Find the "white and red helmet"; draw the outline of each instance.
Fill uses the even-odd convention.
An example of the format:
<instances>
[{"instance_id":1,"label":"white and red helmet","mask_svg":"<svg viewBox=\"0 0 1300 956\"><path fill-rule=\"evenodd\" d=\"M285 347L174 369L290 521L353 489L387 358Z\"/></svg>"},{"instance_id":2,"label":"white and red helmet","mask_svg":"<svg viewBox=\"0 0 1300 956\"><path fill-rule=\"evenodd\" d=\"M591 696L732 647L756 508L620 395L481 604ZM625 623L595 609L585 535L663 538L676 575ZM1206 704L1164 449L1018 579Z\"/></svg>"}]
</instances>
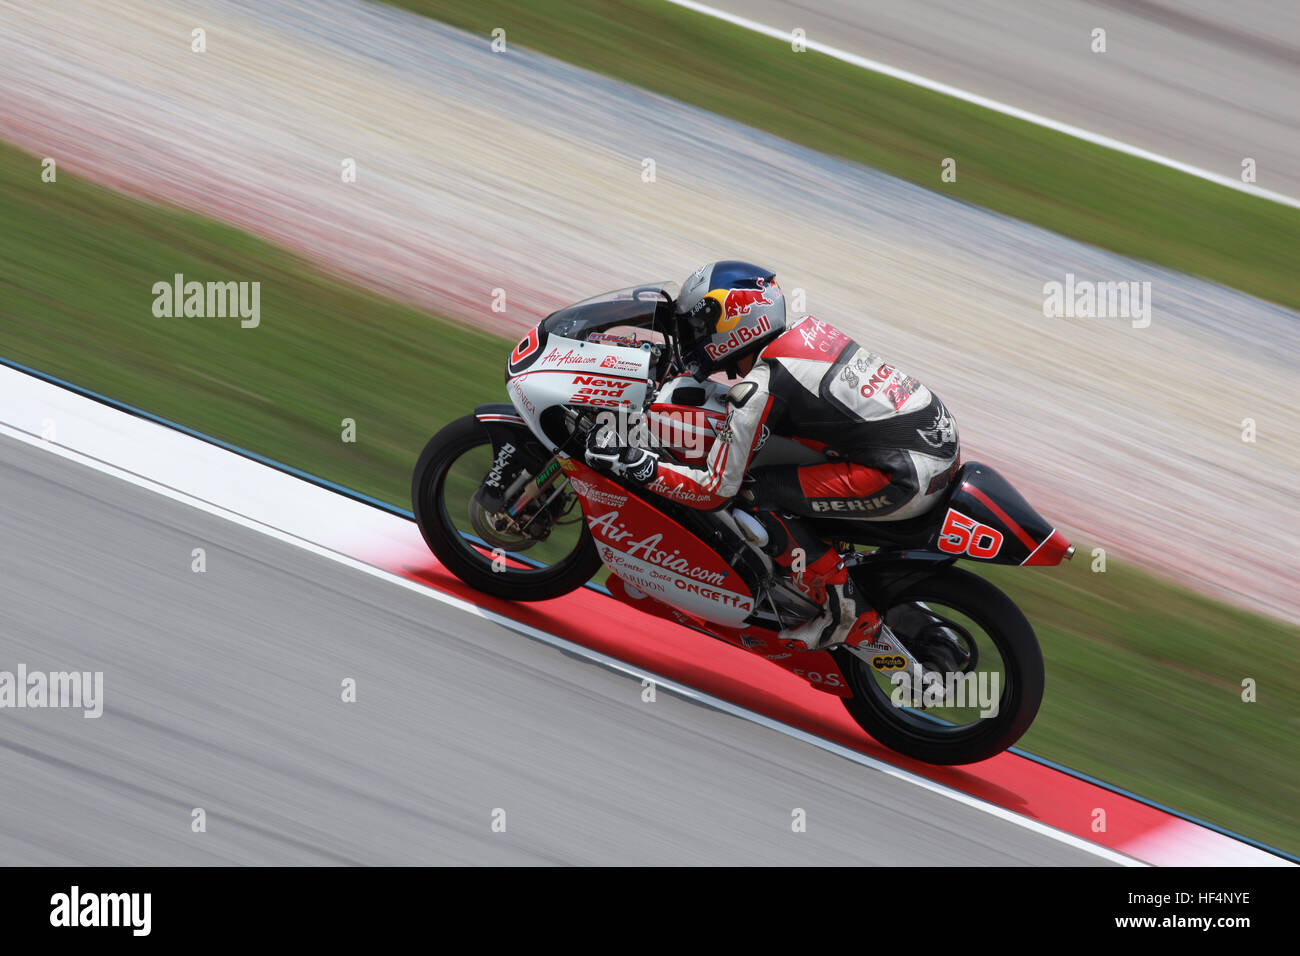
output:
<instances>
[{"instance_id":1,"label":"white and red helmet","mask_svg":"<svg viewBox=\"0 0 1300 956\"><path fill-rule=\"evenodd\" d=\"M744 357L755 353L784 332L786 319L784 298L772 272L747 262L724 260L702 266L688 277L677 300L679 343L687 362L697 367L697 376L703 378L720 369L727 369L734 377L737 373L736 363Z\"/></svg>"}]
</instances>

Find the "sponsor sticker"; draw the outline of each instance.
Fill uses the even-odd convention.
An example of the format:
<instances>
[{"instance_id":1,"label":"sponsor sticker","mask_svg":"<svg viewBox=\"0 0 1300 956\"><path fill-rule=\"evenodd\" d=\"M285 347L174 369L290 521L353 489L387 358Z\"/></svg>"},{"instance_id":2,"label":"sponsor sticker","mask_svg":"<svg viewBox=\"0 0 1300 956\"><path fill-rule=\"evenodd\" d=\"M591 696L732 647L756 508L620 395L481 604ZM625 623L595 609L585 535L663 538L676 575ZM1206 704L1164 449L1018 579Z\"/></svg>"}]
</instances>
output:
<instances>
[{"instance_id":1,"label":"sponsor sticker","mask_svg":"<svg viewBox=\"0 0 1300 956\"><path fill-rule=\"evenodd\" d=\"M887 506L892 502L888 495L878 495L870 498L854 499L811 499L810 503L813 511L820 513L836 512L853 513L873 512Z\"/></svg>"},{"instance_id":2,"label":"sponsor sticker","mask_svg":"<svg viewBox=\"0 0 1300 956\"><path fill-rule=\"evenodd\" d=\"M765 315L754 328L742 327L734 330L728 338L721 343L711 343L705 346L706 352L711 359L716 360L740 348L746 344L772 331L770 317ZM723 331L727 331L720 322L718 327Z\"/></svg>"},{"instance_id":3,"label":"sponsor sticker","mask_svg":"<svg viewBox=\"0 0 1300 956\"><path fill-rule=\"evenodd\" d=\"M598 332L592 332L587 337L587 342L609 345L619 347L631 347L635 348L639 346L637 339L633 336L621 336L608 333Z\"/></svg>"},{"instance_id":4,"label":"sponsor sticker","mask_svg":"<svg viewBox=\"0 0 1300 956\"><path fill-rule=\"evenodd\" d=\"M901 655L877 655L872 657L871 661L874 668L878 670L898 670L907 667L907 661L905 657Z\"/></svg>"},{"instance_id":5,"label":"sponsor sticker","mask_svg":"<svg viewBox=\"0 0 1300 956\"><path fill-rule=\"evenodd\" d=\"M626 504L629 496L610 493L600 489L591 483L575 477L570 477L569 482L577 493L592 503L604 506L618 508Z\"/></svg>"},{"instance_id":6,"label":"sponsor sticker","mask_svg":"<svg viewBox=\"0 0 1300 956\"><path fill-rule=\"evenodd\" d=\"M759 280L760 288L754 289L728 289L722 301L723 318L717 324L718 331L727 332L735 328L741 318L748 315L755 304L770 305L774 303L768 298L766 290L762 287L762 280Z\"/></svg>"},{"instance_id":7,"label":"sponsor sticker","mask_svg":"<svg viewBox=\"0 0 1300 956\"><path fill-rule=\"evenodd\" d=\"M609 355L599 363L599 367L606 370L638 373L642 370L639 362L629 360L621 358L615 355Z\"/></svg>"},{"instance_id":8,"label":"sponsor sticker","mask_svg":"<svg viewBox=\"0 0 1300 956\"><path fill-rule=\"evenodd\" d=\"M628 541L634 533L618 521L621 512L615 510L600 516L587 518L590 528L598 536L619 546L626 555L663 568L685 577L700 581L707 584L720 585L726 582L727 575L721 572L697 567L676 549L670 552L660 547L664 536L660 531L638 540Z\"/></svg>"},{"instance_id":9,"label":"sponsor sticker","mask_svg":"<svg viewBox=\"0 0 1300 956\"><path fill-rule=\"evenodd\" d=\"M501 480L503 471L516 449L511 443L506 442L501 447L496 455L492 466L483 483L497 489L502 490Z\"/></svg>"},{"instance_id":10,"label":"sponsor sticker","mask_svg":"<svg viewBox=\"0 0 1300 956\"><path fill-rule=\"evenodd\" d=\"M701 502L708 502L713 500L713 496L709 494L698 494L684 488L667 484L661 474L646 488L654 493L672 500L684 503Z\"/></svg>"},{"instance_id":11,"label":"sponsor sticker","mask_svg":"<svg viewBox=\"0 0 1300 956\"><path fill-rule=\"evenodd\" d=\"M546 364L572 366L594 366L597 361L596 355L583 355L578 351L570 348L561 353L557 346L543 356L542 362Z\"/></svg>"}]
</instances>

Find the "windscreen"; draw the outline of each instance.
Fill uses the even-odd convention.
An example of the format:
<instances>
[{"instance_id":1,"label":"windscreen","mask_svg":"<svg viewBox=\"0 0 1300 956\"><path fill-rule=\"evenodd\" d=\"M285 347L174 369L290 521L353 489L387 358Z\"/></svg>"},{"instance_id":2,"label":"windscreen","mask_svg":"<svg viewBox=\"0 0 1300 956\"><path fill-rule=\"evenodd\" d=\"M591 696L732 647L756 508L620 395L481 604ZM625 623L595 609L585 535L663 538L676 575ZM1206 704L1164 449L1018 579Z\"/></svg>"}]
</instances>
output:
<instances>
[{"instance_id":1,"label":"windscreen","mask_svg":"<svg viewBox=\"0 0 1300 956\"><path fill-rule=\"evenodd\" d=\"M680 289L676 282L662 281L643 284L607 293L584 300L554 312L543 321L542 328L544 332L574 339L583 339L590 333L620 326L664 329L672 308Z\"/></svg>"}]
</instances>

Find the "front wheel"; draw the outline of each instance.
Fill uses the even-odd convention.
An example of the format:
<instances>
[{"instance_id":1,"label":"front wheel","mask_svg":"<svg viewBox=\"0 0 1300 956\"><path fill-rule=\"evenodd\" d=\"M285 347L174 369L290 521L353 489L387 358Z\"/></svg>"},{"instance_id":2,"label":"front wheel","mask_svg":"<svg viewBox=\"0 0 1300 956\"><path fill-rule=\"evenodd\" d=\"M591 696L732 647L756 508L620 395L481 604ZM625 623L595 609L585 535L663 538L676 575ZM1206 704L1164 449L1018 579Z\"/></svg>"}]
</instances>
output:
<instances>
[{"instance_id":1,"label":"front wheel","mask_svg":"<svg viewBox=\"0 0 1300 956\"><path fill-rule=\"evenodd\" d=\"M579 503L562 476L556 479L554 494L544 506L536 505L522 518L528 522L527 533L512 537L501 531L500 515L486 513L480 493L484 479L493 465L492 441L485 426L472 414L448 424L429 441L419 459L412 478L412 502L417 524L428 546L448 570L470 587L496 597L517 601L539 601L561 596L585 584L602 565ZM521 428L520 447L532 438ZM517 469L508 478L513 482L523 473ZM483 533L493 534L494 541L484 541Z\"/></svg>"},{"instance_id":2,"label":"front wheel","mask_svg":"<svg viewBox=\"0 0 1300 956\"><path fill-rule=\"evenodd\" d=\"M1030 726L1040 706L1044 688L1044 669L1040 647L1023 613L1006 595L982 578L958 568L949 567L894 594L890 608L877 608L894 634L925 667L905 667L902 656L885 653L859 655L842 645L832 650L854 694L843 703L854 720L876 740L895 751L931 764L952 765L982 761L1011 747Z\"/></svg>"}]
</instances>

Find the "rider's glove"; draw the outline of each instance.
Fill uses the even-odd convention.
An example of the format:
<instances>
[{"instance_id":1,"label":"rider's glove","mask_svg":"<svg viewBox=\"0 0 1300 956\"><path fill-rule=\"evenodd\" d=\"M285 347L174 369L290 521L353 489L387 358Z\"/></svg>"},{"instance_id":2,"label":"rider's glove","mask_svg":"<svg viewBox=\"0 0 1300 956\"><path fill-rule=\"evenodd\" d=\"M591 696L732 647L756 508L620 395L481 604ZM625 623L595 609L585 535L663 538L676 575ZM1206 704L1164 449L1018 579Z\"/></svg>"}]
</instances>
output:
<instances>
[{"instance_id":1,"label":"rider's glove","mask_svg":"<svg viewBox=\"0 0 1300 956\"><path fill-rule=\"evenodd\" d=\"M623 446L618 443L617 435L609 428L592 430L588 437L585 458L588 464L599 470L608 471L616 476L634 481L643 485L650 483L656 477L659 459L657 455L647 450L632 446Z\"/></svg>"}]
</instances>

